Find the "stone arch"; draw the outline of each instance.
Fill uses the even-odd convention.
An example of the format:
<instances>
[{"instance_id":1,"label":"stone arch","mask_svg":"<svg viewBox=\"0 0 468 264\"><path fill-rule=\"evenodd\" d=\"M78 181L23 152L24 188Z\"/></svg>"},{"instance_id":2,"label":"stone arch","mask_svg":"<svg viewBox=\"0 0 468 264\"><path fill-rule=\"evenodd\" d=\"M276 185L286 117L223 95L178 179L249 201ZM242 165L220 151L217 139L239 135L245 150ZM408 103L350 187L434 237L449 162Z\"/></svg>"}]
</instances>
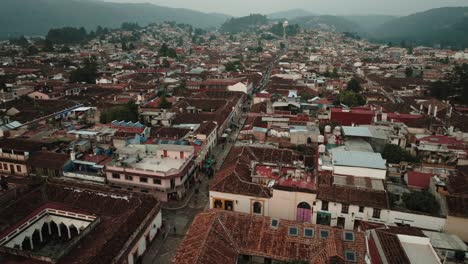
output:
<instances>
[{"instance_id":1,"label":"stone arch","mask_svg":"<svg viewBox=\"0 0 468 264\"><path fill-rule=\"evenodd\" d=\"M77 237L78 236L80 232L78 228L73 224L72 223L69 227L70 230L71 238Z\"/></svg>"},{"instance_id":2,"label":"stone arch","mask_svg":"<svg viewBox=\"0 0 468 264\"><path fill-rule=\"evenodd\" d=\"M302 202L298 204L297 207L298 208L305 209L309 209L310 211L311 207L310 204L306 202Z\"/></svg>"},{"instance_id":3,"label":"stone arch","mask_svg":"<svg viewBox=\"0 0 468 264\"><path fill-rule=\"evenodd\" d=\"M31 238L33 242L34 247L36 248L42 244L43 243L42 234L40 234L41 230L42 229L36 229L31 236Z\"/></svg>"},{"instance_id":4,"label":"stone arch","mask_svg":"<svg viewBox=\"0 0 468 264\"><path fill-rule=\"evenodd\" d=\"M29 236L26 236L21 243L20 247L24 250L30 251L34 248L31 247L31 241Z\"/></svg>"},{"instance_id":5,"label":"stone arch","mask_svg":"<svg viewBox=\"0 0 468 264\"><path fill-rule=\"evenodd\" d=\"M59 229L59 234L62 240L68 240L68 226L62 222L58 225Z\"/></svg>"}]
</instances>

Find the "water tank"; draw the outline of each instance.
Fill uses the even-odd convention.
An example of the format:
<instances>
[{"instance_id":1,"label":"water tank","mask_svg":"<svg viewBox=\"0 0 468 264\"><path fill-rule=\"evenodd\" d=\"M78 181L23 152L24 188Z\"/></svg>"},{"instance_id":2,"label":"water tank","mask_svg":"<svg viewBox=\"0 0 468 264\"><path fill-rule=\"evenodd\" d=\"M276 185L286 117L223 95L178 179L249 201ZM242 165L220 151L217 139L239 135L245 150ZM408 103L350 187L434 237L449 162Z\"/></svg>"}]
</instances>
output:
<instances>
[{"instance_id":1,"label":"water tank","mask_svg":"<svg viewBox=\"0 0 468 264\"><path fill-rule=\"evenodd\" d=\"M322 135L318 135L318 140L317 138L318 142L319 143L324 143L324 136Z\"/></svg>"},{"instance_id":2,"label":"water tank","mask_svg":"<svg viewBox=\"0 0 468 264\"><path fill-rule=\"evenodd\" d=\"M326 149L326 146L324 144L320 144L322 145L319 145L319 153L325 153Z\"/></svg>"},{"instance_id":3,"label":"water tank","mask_svg":"<svg viewBox=\"0 0 468 264\"><path fill-rule=\"evenodd\" d=\"M458 140L459 141L463 140L463 132L459 131L455 133L457 141Z\"/></svg>"},{"instance_id":4,"label":"water tank","mask_svg":"<svg viewBox=\"0 0 468 264\"><path fill-rule=\"evenodd\" d=\"M337 126L338 127L335 127L333 134L336 136L340 136L341 134L341 127Z\"/></svg>"},{"instance_id":5,"label":"water tank","mask_svg":"<svg viewBox=\"0 0 468 264\"><path fill-rule=\"evenodd\" d=\"M325 133L330 133L331 131L331 127L332 126L328 125L326 126L325 127Z\"/></svg>"}]
</instances>

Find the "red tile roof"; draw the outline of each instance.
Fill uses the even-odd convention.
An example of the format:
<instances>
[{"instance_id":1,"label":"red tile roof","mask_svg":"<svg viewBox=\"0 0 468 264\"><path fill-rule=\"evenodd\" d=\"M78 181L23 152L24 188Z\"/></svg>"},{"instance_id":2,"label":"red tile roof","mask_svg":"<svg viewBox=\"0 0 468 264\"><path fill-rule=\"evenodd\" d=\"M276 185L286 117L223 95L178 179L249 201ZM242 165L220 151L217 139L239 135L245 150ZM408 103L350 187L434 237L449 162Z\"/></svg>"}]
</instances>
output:
<instances>
[{"instance_id":1,"label":"red tile roof","mask_svg":"<svg viewBox=\"0 0 468 264\"><path fill-rule=\"evenodd\" d=\"M351 263L344 260L344 251L349 250L356 252L356 263L365 263L365 256L366 250L364 233L360 232L354 232L354 241L343 241L343 230L332 228L328 226L313 225L309 223L301 223L280 219L277 228L271 228L271 218L267 217L235 212L215 210L213 209L200 214L195 218L171 263L184 264L203 264L236 263L239 255L257 256L282 261L302 260L311 263ZM305 228L313 229L313 237L309 238L302 236ZM288 232L289 227L296 227L298 236L291 236ZM325 238L320 238L320 230L327 230L330 235ZM332 260L340 260L335 262Z\"/></svg>"},{"instance_id":2,"label":"red tile roof","mask_svg":"<svg viewBox=\"0 0 468 264\"><path fill-rule=\"evenodd\" d=\"M128 252L127 242L132 246L136 244L134 233L142 225L147 226L151 224L149 220L155 217L160 210L160 206L157 200L152 196L134 193L130 194L99 186L76 183L71 186L64 183L50 182L33 190L14 201L11 205L0 212L0 218L5 229L11 226L30 214L38 208L48 203L59 203L70 209L87 212L100 218L101 222L90 233L83 237L71 251L60 259L58 263L76 264L113 263L121 263L126 254L118 257L120 253ZM5 256L8 262L10 256ZM23 263L30 263L23 259Z\"/></svg>"}]
</instances>

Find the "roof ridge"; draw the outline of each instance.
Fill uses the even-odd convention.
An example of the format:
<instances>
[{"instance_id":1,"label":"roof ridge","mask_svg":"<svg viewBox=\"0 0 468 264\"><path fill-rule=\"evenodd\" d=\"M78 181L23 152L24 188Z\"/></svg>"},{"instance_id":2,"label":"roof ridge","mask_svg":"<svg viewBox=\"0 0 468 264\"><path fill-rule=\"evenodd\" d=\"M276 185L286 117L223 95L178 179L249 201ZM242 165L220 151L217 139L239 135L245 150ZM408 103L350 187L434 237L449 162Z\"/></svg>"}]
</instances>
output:
<instances>
[{"instance_id":1,"label":"roof ridge","mask_svg":"<svg viewBox=\"0 0 468 264\"><path fill-rule=\"evenodd\" d=\"M251 182L245 181L242 179L240 177L236 171L235 169L233 172L235 176L239 179L240 182L256 186L260 187L261 191L267 196L270 196L270 194L269 194L265 191L264 186L263 186L260 184L255 183ZM237 166L236 167L237 169Z\"/></svg>"},{"instance_id":2,"label":"roof ridge","mask_svg":"<svg viewBox=\"0 0 468 264\"><path fill-rule=\"evenodd\" d=\"M214 213L210 212L206 214L208 214L213 215L213 219L210 221L212 224L210 224L206 233L203 239L199 241L201 244L202 245L205 245L207 241L212 229L213 229L213 222L218 218L218 216L215 211ZM198 263L198 259L202 256L202 254L197 254L195 258L193 263ZM197 215L197 218L201 217L204 213L200 213L202 214ZM206 248L203 246L203 250L204 249ZM184 236L187 237L187 234ZM201 253L204 251L204 250L200 252Z\"/></svg>"},{"instance_id":3,"label":"roof ridge","mask_svg":"<svg viewBox=\"0 0 468 264\"><path fill-rule=\"evenodd\" d=\"M230 233L226 227L222 222L219 215L217 215L216 219L219 223L223 229L226 233L226 234L231 242L235 248L235 249L238 254L240 253L240 249L236 242L234 240Z\"/></svg>"}]
</instances>

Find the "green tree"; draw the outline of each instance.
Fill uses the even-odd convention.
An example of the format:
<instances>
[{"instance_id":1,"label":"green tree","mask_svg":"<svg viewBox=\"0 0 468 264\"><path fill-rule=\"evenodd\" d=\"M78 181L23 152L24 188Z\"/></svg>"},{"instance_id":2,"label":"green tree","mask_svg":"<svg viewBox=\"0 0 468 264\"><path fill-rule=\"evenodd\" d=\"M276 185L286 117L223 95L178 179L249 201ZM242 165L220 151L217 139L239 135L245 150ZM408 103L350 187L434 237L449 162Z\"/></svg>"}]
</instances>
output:
<instances>
[{"instance_id":1,"label":"green tree","mask_svg":"<svg viewBox=\"0 0 468 264\"><path fill-rule=\"evenodd\" d=\"M106 111L101 112L100 119L100 123L106 124L111 122L115 120L120 121L130 121L134 122L138 121L138 115L139 117L138 108L134 101L129 101L127 104L111 108Z\"/></svg>"},{"instance_id":2,"label":"green tree","mask_svg":"<svg viewBox=\"0 0 468 264\"><path fill-rule=\"evenodd\" d=\"M93 58L87 58L83 61L84 66L77 69L72 72L70 78L70 82L73 83L87 83L92 84L96 82L96 78L98 77L98 73L97 64L96 58L92 57Z\"/></svg>"},{"instance_id":3,"label":"green tree","mask_svg":"<svg viewBox=\"0 0 468 264\"><path fill-rule=\"evenodd\" d=\"M282 41L280 44L280 49L283 50L284 50L286 46L285 45Z\"/></svg>"},{"instance_id":4,"label":"green tree","mask_svg":"<svg viewBox=\"0 0 468 264\"><path fill-rule=\"evenodd\" d=\"M22 36L18 38L14 38L9 40L10 44L15 45L22 46L24 47L29 45L29 41L23 36Z\"/></svg>"},{"instance_id":5,"label":"green tree","mask_svg":"<svg viewBox=\"0 0 468 264\"><path fill-rule=\"evenodd\" d=\"M356 78L352 78L347 84L347 90L350 91L357 93L359 93L361 91L361 87L360 83Z\"/></svg>"},{"instance_id":6,"label":"green tree","mask_svg":"<svg viewBox=\"0 0 468 264\"><path fill-rule=\"evenodd\" d=\"M302 102L306 102L314 97L307 93L302 93L300 94L299 94L301 101Z\"/></svg>"},{"instance_id":7,"label":"green tree","mask_svg":"<svg viewBox=\"0 0 468 264\"><path fill-rule=\"evenodd\" d=\"M426 190L421 191L414 191L410 193L403 193L402 199L406 207L411 210L419 211L432 214L438 214L440 210L440 206L433 194Z\"/></svg>"},{"instance_id":8,"label":"green tree","mask_svg":"<svg viewBox=\"0 0 468 264\"><path fill-rule=\"evenodd\" d=\"M388 161L388 163L398 164L403 161L410 162L418 162L417 158L412 156L409 152L397 145L393 144L386 144L383 151L382 156L382 157Z\"/></svg>"},{"instance_id":9,"label":"green tree","mask_svg":"<svg viewBox=\"0 0 468 264\"><path fill-rule=\"evenodd\" d=\"M46 52L53 52L55 51L53 43L48 39L46 39L44 43L43 51Z\"/></svg>"},{"instance_id":10,"label":"green tree","mask_svg":"<svg viewBox=\"0 0 468 264\"><path fill-rule=\"evenodd\" d=\"M39 52L37 48L33 45L29 45L31 46L28 46L27 51L27 55L35 55Z\"/></svg>"},{"instance_id":11,"label":"green tree","mask_svg":"<svg viewBox=\"0 0 468 264\"><path fill-rule=\"evenodd\" d=\"M71 50L68 46L64 45L60 50L61 53L70 53L71 51Z\"/></svg>"},{"instance_id":12,"label":"green tree","mask_svg":"<svg viewBox=\"0 0 468 264\"><path fill-rule=\"evenodd\" d=\"M448 98L454 98L465 104L468 104L468 64L456 65L451 73L450 73L442 80L432 83L429 90L431 95L439 99L444 100Z\"/></svg>"},{"instance_id":13,"label":"green tree","mask_svg":"<svg viewBox=\"0 0 468 264\"><path fill-rule=\"evenodd\" d=\"M350 107L356 106L360 106L365 104L366 103L364 98L359 94L352 91L344 91L340 93L339 100L340 103Z\"/></svg>"},{"instance_id":14,"label":"green tree","mask_svg":"<svg viewBox=\"0 0 468 264\"><path fill-rule=\"evenodd\" d=\"M407 67L405 70L405 74L407 78L412 77L414 72L412 67Z\"/></svg>"},{"instance_id":15,"label":"green tree","mask_svg":"<svg viewBox=\"0 0 468 264\"><path fill-rule=\"evenodd\" d=\"M167 59L163 59L161 66L163 68L170 68L170 64L168 60Z\"/></svg>"},{"instance_id":16,"label":"green tree","mask_svg":"<svg viewBox=\"0 0 468 264\"><path fill-rule=\"evenodd\" d=\"M169 109L172 105L167 99L165 95L163 95L160 97L160 101L158 103L158 108L163 109Z\"/></svg>"},{"instance_id":17,"label":"green tree","mask_svg":"<svg viewBox=\"0 0 468 264\"><path fill-rule=\"evenodd\" d=\"M226 71L230 72L237 71L239 67L239 63L237 62L231 62L231 61L224 64Z\"/></svg>"}]
</instances>

